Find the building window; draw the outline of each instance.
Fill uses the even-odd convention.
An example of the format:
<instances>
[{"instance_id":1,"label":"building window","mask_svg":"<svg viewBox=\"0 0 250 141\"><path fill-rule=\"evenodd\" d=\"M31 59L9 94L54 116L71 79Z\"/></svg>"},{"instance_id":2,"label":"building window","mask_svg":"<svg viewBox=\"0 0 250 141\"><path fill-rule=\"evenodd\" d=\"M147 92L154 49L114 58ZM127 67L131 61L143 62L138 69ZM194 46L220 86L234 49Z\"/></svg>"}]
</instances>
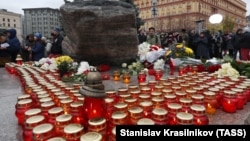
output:
<instances>
[{"instance_id":1,"label":"building window","mask_svg":"<svg viewBox=\"0 0 250 141\"><path fill-rule=\"evenodd\" d=\"M10 27L10 24L8 24L8 27Z\"/></svg>"},{"instance_id":2,"label":"building window","mask_svg":"<svg viewBox=\"0 0 250 141\"><path fill-rule=\"evenodd\" d=\"M13 21L16 22L15 18Z\"/></svg>"},{"instance_id":3,"label":"building window","mask_svg":"<svg viewBox=\"0 0 250 141\"><path fill-rule=\"evenodd\" d=\"M10 22L10 19L7 19L8 22Z\"/></svg>"},{"instance_id":4,"label":"building window","mask_svg":"<svg viewBox=\"0 0 250 141\"><path fill-rule=\"evenodd\" d=\"M5 21L5 18L3 18L3 21Z\"/></svg>"},{"instance_id":5,"label":"building window","mask_svg":"<svg viewBox=\"0 0 250 141\"><path fill-rule=\"evenodd\" d=\"M14 28L16 28L16 24L14 24Z\"/></svg>"}]
</instances>

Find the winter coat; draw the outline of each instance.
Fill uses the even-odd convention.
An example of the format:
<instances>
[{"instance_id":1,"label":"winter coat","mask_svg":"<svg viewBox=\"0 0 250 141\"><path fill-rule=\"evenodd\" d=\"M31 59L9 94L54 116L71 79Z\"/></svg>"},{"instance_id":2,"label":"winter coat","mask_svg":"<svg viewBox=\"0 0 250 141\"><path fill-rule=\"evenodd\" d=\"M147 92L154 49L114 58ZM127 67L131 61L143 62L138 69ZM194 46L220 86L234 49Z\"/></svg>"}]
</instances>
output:
<instances>
[{"instance_id":1,"label":"winter coat","mask_svg":"<svg viewBox=\"0 0 250 141\"><path fill-rule=\"evenodd\" d=\"M35 42L34 46L32 48L32 60L34 61L38 61L45 56L44 55L45 50L44 43L43 45L40 41L36 41L38 42Z\"/></svg>"}]
</instances>

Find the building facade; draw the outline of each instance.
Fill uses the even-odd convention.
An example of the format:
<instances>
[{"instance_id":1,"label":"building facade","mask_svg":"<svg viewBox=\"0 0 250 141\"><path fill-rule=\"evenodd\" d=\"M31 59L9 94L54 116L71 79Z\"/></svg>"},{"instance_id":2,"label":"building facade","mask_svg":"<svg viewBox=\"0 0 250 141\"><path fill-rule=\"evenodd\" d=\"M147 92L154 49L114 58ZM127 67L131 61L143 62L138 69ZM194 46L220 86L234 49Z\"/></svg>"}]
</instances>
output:
<instances>
[{"instance_id":1,"label":"building facade","mask_svg":"<svg viewBox=\"0 0 250 141\"><path fill-rule=\"evenodd\" d=\"M153 26L155 27L157 31L176 31L180 30L184 28L188 30L196 29L198 25L201 25L204 30L209 26L209 18L211 15L219 13L224 16L222 17L228 16L233 22L234 20L235 25L234 29L236 30L238 27L242 27L246 26L246 3L241 0L134 0L135 5L137 5L140 11L140 17L145 21L144 28L147 29ZM154 11L156 11L156 15L154 18ZM154 2L157 2L154 7Z\"/></svg>"},{"instance_id":2,"label":"building facade","mask_svg":"<svg viewBox=\"0 0 250 141\"><path fill-rule=\"evenodd\" d=\"M22 25L21 16L23 15L16 13L15 13L8 11L5 9L0 9L0 30L6 30L12 28L16 29L17 33L17 36L20 41L22 40Z\"/></svg>"},{"instance_id":3,"label":"building facade","mask_svg":"<svg viewBox=\"0 0 250 141\"><path fill-rule=\"evenodd\" d=\"M250 29L250 15L246 17L246 19L247 25L245 26L248 26Z\"/></svg>"},{"instance_id":4,"label":"building facade","mask_svg":"<svg viewBox=\"0 0 250 141\"><path fill-rule=\"evenodd\" d=\"M60 22L60 13L59 9L45 8L27 8L22 10L24 10L24 34L25 36L32 33L39 32L45 37L48 38L52 37L51 36L51 30L55 28L56 27L61 27Z\"/></svg>"}]
</instances>

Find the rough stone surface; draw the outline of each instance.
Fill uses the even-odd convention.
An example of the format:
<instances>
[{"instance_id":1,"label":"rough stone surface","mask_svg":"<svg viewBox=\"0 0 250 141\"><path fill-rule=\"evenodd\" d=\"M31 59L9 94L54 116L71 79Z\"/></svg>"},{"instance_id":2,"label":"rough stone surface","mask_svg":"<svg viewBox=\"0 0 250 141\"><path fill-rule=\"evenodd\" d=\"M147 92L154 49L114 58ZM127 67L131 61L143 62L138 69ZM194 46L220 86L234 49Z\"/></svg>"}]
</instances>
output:
<instances>
[{"instance_id":1,"label":"rough stone surface","mask_svg":"<svg viewBox=\"0 0 250 141\"><path fill-rule=\"evenodd\" d=\"M120 65L124 62L130 62L136 58L137 50L137 44L138 44L136 27L135 22L135 12L133 6L127 3L119 1L109 1L105 0L93 1L82 1L78 0L71 3L67 3L61 6L60 10L62 14L62 20L64 24L63 26L66 34L66 36L63 42L63 49L64 53L69 55L80 60L88 61L91 65L97 65L102 63L112 65Z\"/></svg>"}]
</instances>

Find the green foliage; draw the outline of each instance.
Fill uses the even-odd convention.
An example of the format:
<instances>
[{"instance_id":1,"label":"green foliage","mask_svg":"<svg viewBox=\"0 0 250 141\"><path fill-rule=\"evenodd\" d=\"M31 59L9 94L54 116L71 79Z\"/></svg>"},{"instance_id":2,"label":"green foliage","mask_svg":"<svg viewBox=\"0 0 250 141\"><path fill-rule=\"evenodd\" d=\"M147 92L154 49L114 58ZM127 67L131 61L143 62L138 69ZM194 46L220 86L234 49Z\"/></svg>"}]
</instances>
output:
<instances>
[{"instance_id":1,"label":"green foliage","mask_svg":"<svg viewBox=\"0 0 250 141\"><path fill-rule=\"evenodd\" d=\"M225 16L224 20L222 21L223 29L224 32L232 32L235 25L235 23L232 18L228 17L230 16Z\"/></svg>"}]
</instances>

